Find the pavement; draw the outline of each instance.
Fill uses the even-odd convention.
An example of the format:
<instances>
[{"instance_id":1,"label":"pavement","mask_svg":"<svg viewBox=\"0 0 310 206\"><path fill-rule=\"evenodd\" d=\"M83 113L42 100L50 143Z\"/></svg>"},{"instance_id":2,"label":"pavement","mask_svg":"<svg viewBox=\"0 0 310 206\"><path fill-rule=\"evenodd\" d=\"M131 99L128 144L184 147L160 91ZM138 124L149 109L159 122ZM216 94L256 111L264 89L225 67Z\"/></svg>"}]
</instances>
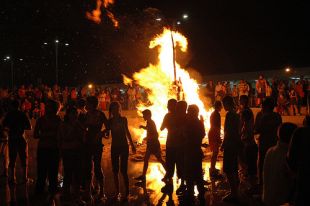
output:
<instances>
[{"instance_id":1,"label":"pavement","mask_svg":"<svg viewBox=\"0 0 310 206\"><path fill-rule=\"evenodd\" d=\"M106 194L108 198L105 202L98 202L94 205L131 205L135 206L154 205L189 205L182 202L182 196L177 196L175 192L179 184L174 177L174 186L172 195L162 194L161 189L166 185L161 181L165 172L161 165L151 158L145 184L136 181L133 179L141 174L143 165L143 157L145 149L145 145L141 145L137 146L137 154L130 154L129 161L128 172L130 180L130 196L127 202L117 201L113 181L113 177L110 158L110 152L111 140L104 140L104 149L103 153L102 166L105 176L106 181L105 185ZM0 179L0 206L19 205L35 206L50 205L46 200L48 196L37 196L34 192L34 181L26 185L19 184L21 175L21 169L18 159L17 164L17 185L9 185L4 177ZM221 201L222 197L228 192L228 184L225 179L211 180L209 176L210 158L211 153L208 148L203 148L205 157L203 163L203 167L205 171L204 178L208 184L206 184L206 191L205 195L206 201L204 205L209 205L222 206L231 205ZM36 175L36 154L37 140L32 139L32 131L28 131L26 136L28 141L29 149L29 178L35 181ZM262 205L258 196L249 195L246 191L247 185L241 183L241 201L238 205L250 205L257 206ZM132 111L124 111L123 115L127 116L131 129L140 124L143 120L137 116L136 112ZM290 121L302 126L303 116L283 116L283 122ZM56 201L52 204L58 206L75 205L73 202L61 200L60 195L56 195ZM220 170L222 169L222 155L220 153L216 167ZM162 145L163 155L165 154L164 145ZM134 137L132 138L136 141L139 137ZM258 112L254 110L255 115Z\"/></svg>"}]
</instances>

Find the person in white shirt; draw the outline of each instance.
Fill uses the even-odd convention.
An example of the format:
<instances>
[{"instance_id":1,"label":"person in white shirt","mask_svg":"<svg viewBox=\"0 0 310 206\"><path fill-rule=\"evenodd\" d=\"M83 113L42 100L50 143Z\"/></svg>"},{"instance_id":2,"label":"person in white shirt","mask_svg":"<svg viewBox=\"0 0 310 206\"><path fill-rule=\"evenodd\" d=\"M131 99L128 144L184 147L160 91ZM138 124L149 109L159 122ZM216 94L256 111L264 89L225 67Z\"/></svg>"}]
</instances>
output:
<instances>
[{"instance_id":1,"label":"person in white shirt","mask_svg":"<svg viewBox=\"0 0 310 206\"><path fill-rule=\"evenodd\" d=\"M268 206L282 205L291 201L293 197L293 193L294 183L293 175L290 170L286 158L287 154L290 140L293 133L297 127L297 125L290 123L284 123L279 126L278 133L278 141L277 145L273 146L268 150L264 161L263 176L263 194L262 199L265 205Z\"/></svg>"}]
</instances>

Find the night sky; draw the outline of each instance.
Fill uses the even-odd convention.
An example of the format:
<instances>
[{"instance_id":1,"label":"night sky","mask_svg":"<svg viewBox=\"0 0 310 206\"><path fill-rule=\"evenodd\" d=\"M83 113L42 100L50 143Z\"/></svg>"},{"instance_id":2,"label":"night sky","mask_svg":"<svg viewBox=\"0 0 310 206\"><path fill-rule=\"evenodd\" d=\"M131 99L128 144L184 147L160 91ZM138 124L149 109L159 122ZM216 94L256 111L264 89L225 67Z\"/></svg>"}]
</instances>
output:
<instances>
[{"instance_id":1,"label":"night sky","mask_svg":"<svg viewBox=\"0 0 310 206\"><path fill-rule=\"evenodd\" d=\"M286 66L301 67L310 65L310 6L304 1L251 1L195 0L191 1L163 0L117 0L111 10L120 21L120 28L116 29L104 15L100 24L94 23L85 18L85 13L92 10L95 6L95 0L9 0L1 1L0 13L0 76L1 84L6 84L10 73L10 62L4 62L3 58L8 55L13 57L17 83L37 83L38 79L51 84L55 78L55 38L59 39L59 57L60 83L69 85L80 84L92 81L98 83L120 81L120 72L129 75L155 61L156 52L148 50L148 42L155 34L161 31L162 26L179 19L185 13L189 14L189 19L177 28L188 37L190 48L189 54L180 61L184 66L193 68L204 75L213 74L276 69L281 69ZM161 17L165 20L161 22L155 21L156 15Z\"/></svg>"}]
</instances>

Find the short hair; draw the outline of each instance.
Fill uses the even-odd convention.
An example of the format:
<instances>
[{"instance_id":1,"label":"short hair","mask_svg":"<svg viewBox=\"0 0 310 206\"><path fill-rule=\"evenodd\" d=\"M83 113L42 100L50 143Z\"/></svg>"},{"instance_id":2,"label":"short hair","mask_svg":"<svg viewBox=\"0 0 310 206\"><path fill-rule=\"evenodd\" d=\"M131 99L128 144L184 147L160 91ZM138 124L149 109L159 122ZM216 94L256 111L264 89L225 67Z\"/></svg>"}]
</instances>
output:
<instances>
[{"instance_id":1,"label":"short hair","mask_svg":"<svg viewBox=\"0 0 310 206\"><path fill-rule=\"evenodd\" d=\"M252 116L252 114L250 110L247 109L241 112L241 118L245 121L250 121Z\"/></svg>"},{"instance_id":2,"label":"short hair","mask_svg":"<svg viewBox=\"0 0 310 206\"><path fill-rule=\"evenodd\" d=\"M170 110L175 109L177 104L177 100L175 99L169 99L167 104L168 110Z\"/></svg>"},{"instance_id":3,"label":"short hair","mask_svg":"<svg viewBox=\"0 0 310 206\"><path fill-rule=\"evenodd\" d=\"M288 123L284 123L280 125L278 129L278 133L279 139L280 141L288 144L290 141L293 133L297 127L297 125L292 123L286 122Z\"/></svg>"},{"instance_id":4,"label":"short hair","mask_svg":"<svg viewBox=\"0 0 310 206\"><path fill-rule=\"evenodd\" d=\"M230 96L226 96L222 99L223 105L231 106L229 107L234 107L235 106L233 98Z\"/></svg>"},{"instance_id":5,"label":"short hair","mask_svg":"<svg viewBox=\"0 0 310 206\"><path fill-rule=\"evenodd\" d=\"M177 103L176 108L177 112L186 112L187 108L187 106L188 106L186 101L180 101L178 102Z\"/></svg>"},{"instance_id":6,"label":"short hair","mask_svg":"<svg viewBox=\"0 0 310 206\"><path fill-rule=\"evenodd\" d=\"M69 121L69 115L73 113L78 114L77 108L75 107L69 106L71 107L67 107L69 108L67 109L64 117L64 121L67 122Z\"/></svg>"},{"instance_id":7,"label":"short hair","mask_svg":"<svg viewBox=\"0 0 310 206\"><path fill-rule=\"evenodd\" d=\"M97 107L98 105L98 98L95 96L89 96L89 98L88 96L86 100L87 104L88 104L94 107Z\"/></svg>"},{"instance_id":8,"label":"short hair","mask_svg":"<svg viewBox=\"0 0 310 206\"><path fill-rule=\"evenodd\" d=\"M120 109L121 107L120 103L116 101L114 101L110 103L109 109L110 113L114 108L116 108Z\"/></svg>"},{"instance_id":9,"label":"short hair","mask_svg":"<svg viewBox=\"0 0 310 206\"><path fill-rule=\"evenodd\" d=\"M262 108L265 109L272 111L273 111L273 110L275 106L275 104L273 98L269 97L267 97L262 103Z\"/></svg>"},{"instance_id":10,"label":"short hair","mask_svg":"<svg viewBox=\"0 0 310 206\"><path fill-rule=\"evenodd\" d=\"M55 101L51 99L48 99L46 103L46 111L52 112L50 113L53 114L57 114L59 107L59 106L58 102Z\"/></svg>"},{"instance_id":11,"label":"short hair","mask_svg":"<svg viewBox=\"0 0 310 206\"><path fill-rule=\"evenodd\" d=\"M241 95L240 98L240 105L243 101L244 105L248 105L249 103L249 97L246 95Z\"/></svg>"},{"instance_id":12,"label":"short hair","mask_svg":"<svg viewBox=\"0 0 310 206\"><path fill-rule=\"evenodd\" d=\"M223 106L222 105L221 101L216 100L214 103L214 108L216 109L218 109Z\"/></svg>"},{"instance_id":13,"label":"short hair","mask_svg":"<svg viewBox=\"0 0 310 206\"><path fill-rule=\"evenodd\" d=\"M142 114L145 116L151 117L152 115L151 110L147 109L146 108L143 112L142 110Z\"/></svg>"}]
</instances>

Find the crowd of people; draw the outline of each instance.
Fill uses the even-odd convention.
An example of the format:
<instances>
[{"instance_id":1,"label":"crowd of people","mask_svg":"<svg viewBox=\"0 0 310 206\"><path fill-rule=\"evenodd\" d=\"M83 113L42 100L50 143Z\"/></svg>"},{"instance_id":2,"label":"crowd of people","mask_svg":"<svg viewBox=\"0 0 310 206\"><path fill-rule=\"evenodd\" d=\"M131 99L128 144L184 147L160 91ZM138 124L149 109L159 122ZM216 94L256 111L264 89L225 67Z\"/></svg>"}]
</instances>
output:
<instances>
[{"instance_id":1,"label":"crowd of people","mask_svg":"<svg viewBox=\"0 0 310 206\"><path fill-rule=\"evenodd\" d=\"M261 111L257 114L255 119L249 104L249 97L243 94L239 99L238 108L232 96L225 96L222 101L216 100L214 105L215 109L210 118L211 127L208 136L210 147L212 154L210 172L210 178L222 178L220 172L215 167L219 152L223 151L223 170L230 187L230 193L222 199L227 202L240 203L240 180L247 181L249 193L255 191L262 195L262 201L267 205L281 205L285 203L295 203L295 205L306 205L307 200L306 194L309 183L309 157L307 150L309 143L309 136L310 117L306 116L303 127L299 128L293 123L282 123L282 118L274 109L275 104L272 98L268 97L263 100ZM105 193L104 176L101 164L103 148L102 138L108 138L110 134L112 139L111 148L111 159L116 193L121 200L119 177L119 171L123 178L125 190L124 201L130 193L129 187L128 168L129 145L134 155L136 149L128 128L127 118L121 115L121 104L116 101L110 102L108 117L98 109L99 102L96 96L88 96L84 106L68 105L65 110L64 120L59 117L59 103L51 99L46 100L44 114L37 119L34 129L33 138L38 139L37 154L37 174L35 192L39 195L45 192L45 188L48 181L49 200L52 201L58 191L58 177L60 161L62 162L64 178L62 194L64 198L71 197L82 203L93 202L94 193L103 202L106 198ZM167 129L166 158L163 159L159 142L157 129L150 110L144 110L142 114L146 124L139 127L146 130L146 149L142 174L135 179L145 182L150 155L154 155L160 163L165 167L166 173L162 181L167 183L162 192L173 193L173 183L172 179L176 167L177 177L182 181L176 193L184 196L189 203L194 202L194 185L197 185L200 203L204 203L205 192L202 163L203 159L202 141L206 134L203 117L199 115L199 108L195 105L189 105L184 101L178 101L172 98L167 105L168 112L164 118L160 130ZM22 171L22 183L27 184L28 178L28 147L24 134L25 130L31 130L31 125L29 119L17 99L9 101L9 109L7 113L1 112L1 155L6 157L3 164L4 170L3 176L8 177L9 184L16 184L15 170L16 158L20 156ZM221 136L221 119L220 112L223 107L227 111L223 129L224 133L223 142ZM254 138L257 133L258 139Z\"/></svg>"},{"instance_id":2,"label":"crowd of people","mask_svg":"<svg viewBox=\"0 0 310 206\"><path fill-rule=\"evenodd\" d=\"M200 116L198 105L188 105L186 101L169 100L167 106L168 111L163 120L160 130L167 130L166 154L163 158L158 137L158 131L152 117L152 113L149 109L142 112L146 125L141 125L140 129L146 129L146 149L142 174L134 179L146 182L149 158L153 154L165 169L166 173L162 180L166 185L161 192L173 193L173 183L172 179L176 169L177 178L182 181L175 193L185 197L188 202L194 202L194 186L197 185L199 202L204 204L205 192L202 164L203 160L202 141L204 137L208 137L209 147L212 153L209 172L212 180L224 177L216 167L219 152L223 152L223 172L229 184L230 193L223 197L223 201L240 203L240 184L243 180L247 185L247 192L260 194L265 205L281 205L287 203L298 205L306 205L306 193L309 182L309 158L308 151L310 118L306 115L303 127L297 128L296 123L282 123L281 112L273 110L279 106L279 96L284 95L291 95L292 91L296 91L296 102L290 100L290 104L296 103L298 112L298 105L302 105L308 94L304 88L308 85L301 80L296 83L291 82L290 89L286 89L283 82L277 82L277 97L273 91L268 93L268 83L261 75L256 84L256 104L261 106L261 110L255 117L251 108L251 98L249 86L245 81L241 81L236 90L223 92L223 85L219 82L214 89L214 96L210 94L212 82L207 85L209 98L214 98L214 110L210 117L211 127L207 135L204 126L204 117ZM9 93L7 89L1 89L0 108L0 132L1 156L3 160L3 176L7 178L10 184L16 184L15 168L17 156L19 156L22 170L22 184L28 184L28 144L25 138L25 131L32 129L30 118L36 119L32 137L38 140L36 162L37 172L35 192L39 195L44 193L48 182L49 201L53 201L59 191L58 182L59 168L62 163L64 177L62 198L72 197L81 203L92 203L95 195L100 201L106 201L104 177L101 164L103 149L102 138L111 138L111 161L117 198L126 200L130 193L128 171L129 145L134 155L136 148L129 131L127 118L121 114L121 110L125 105L121 95L127 96L126 107L133 110L138 100L144 101L142 92L137 94L138 87L129 87L123 94L119 88L101 90L90 87L85 87L78 90L65 88L61 90L57 85L52 88L45 86L35 88L22 86L15 92ZM119 172L123 178L125 194L120 196ZM221 122L221 111L223 107L226 112L224 127ZM64 117L59 116L60 109L64 113ZM108 117L103 113L108 110ZM221 137L221 130L225 132Z\"/></svg>"},{"instance_id":3,"label":"crowd of people","mask_svg":"<svg viewBox=\"0 0 310 206\"><path fill-rule=\"evenodd\" d=\"M35 87L31 85L27 86L22 85L16 89L0 88L0 105L6 112L8 109L8 102L13 99L15 99L19 101L21 105L21 110L26 113L28 117L36 119L45 113L45 105L47 100L50 99L54 100L60 103L61 107L64 108L69 105L76 105L83 104L88 96L97 96L99 103L99 109L102 111L107 111L111 102L118 101L124 110L134 110L139 102L147 102L146 95L143 89L138 86L121 86L117 85L112 87L96 86L90 84L82 87L71 87L73 88L65 87L62 88L57 85L50 87L46 85L42 85Z\"/></svg>"},{"instance_id":4,"label":"crowd of people","mask_svg":"<svg viewBox=\"0 0 310 206\"><path fill-rule=\"evenodd\" d=\"M240 96L245 95L249 97L250 101L249 103L251 107L260 107L263 100L267 97L273 98L276 104L276 109L279 114L284 115L300 115L302 106L308 106L309 104L310 87L308 78L306 79L302 76L297 80L281 80L273 79L269 81L261 74L253 85L249 82L242 80L235 84L230 84L232 83L226 81L222 82L218 81L215 85L212 80L208 82L206 86L206 94L211 100L213 102L216 100L221 100L225 96L232 96L238 105Z\"/></svg>"}]
</instances>

